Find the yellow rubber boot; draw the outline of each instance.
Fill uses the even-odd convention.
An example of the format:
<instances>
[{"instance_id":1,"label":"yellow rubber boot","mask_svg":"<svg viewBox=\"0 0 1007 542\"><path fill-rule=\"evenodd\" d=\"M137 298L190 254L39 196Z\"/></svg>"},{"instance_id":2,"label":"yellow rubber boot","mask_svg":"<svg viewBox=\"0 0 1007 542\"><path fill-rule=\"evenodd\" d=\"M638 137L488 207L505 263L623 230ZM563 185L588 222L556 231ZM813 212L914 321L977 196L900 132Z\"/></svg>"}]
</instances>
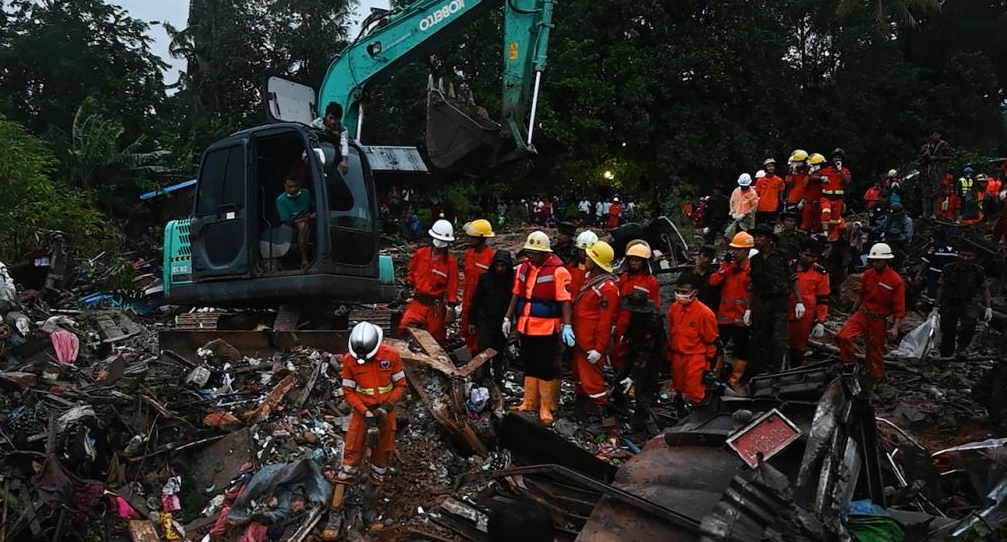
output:
<instances>
[{"instance_id":1,"label":"yellow rubber boot","mask_svg":"<svg viewBox=\"0 0 1007 542\"><path fill-rule=\"evenodd\" d=\"M558 413L560 405L560 396L561 380L557 378L551 381L552 388L552 406L551 410Z\"/></svg>"},{"instance_id":2,"label":"yellow rubber boot","mask_svg":"<svg viewBox=\"0 0 1007 542\"><path fill-rule=\"evenodd\" d=\"M554 384L560 381L556 379L551 381L540 381L539 389L540 401L538 412L539 421L546 426L551 426L553 422L552 408L556 387Z\"/></svg>"},{"instance_id":3,"label":"yellow rubber boot","mask_svg":"<svg viewBox=\"0 0 1007 542\"><path fill-rule=\"evenodd\" d=\"M747 365L747 361L735 359L732 366L732 370L727 383L733 390L738 391L741 389L739 386Z\"/></svg>"},{"instance_id":4,"label":"yellow rubber boot","mask_svg":"<svg viewBox=\"0 0 1007 542\"><path fill-rule=\"evenodd\" d=\"M539 379L531 377L524 377L524 389L522 402L519 406L510 408L511 411L526 412L533 412L537 411L539 407L540 383Z\"/></svg>"}]
</instances>

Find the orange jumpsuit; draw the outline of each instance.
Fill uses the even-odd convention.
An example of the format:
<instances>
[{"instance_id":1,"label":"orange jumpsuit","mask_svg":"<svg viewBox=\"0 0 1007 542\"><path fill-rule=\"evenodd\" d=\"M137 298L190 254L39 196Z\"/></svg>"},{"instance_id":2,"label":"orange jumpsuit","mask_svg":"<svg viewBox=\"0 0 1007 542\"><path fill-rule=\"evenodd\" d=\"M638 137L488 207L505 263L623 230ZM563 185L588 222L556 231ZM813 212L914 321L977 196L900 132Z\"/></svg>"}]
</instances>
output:
<instances>
[{"instance_id":1,"label":"orange jumpsuit","mask_svg":"<svg viewBox=\"0 0 1007 542\"><path fill-rule=\"evenodd\" d=\"M884 374L883 359L886 336L886 317L891 316L899 320L905 316L905 292L903 279L890 267L880 274L871 267L863 273L858 293L861 303L859 310L850 316L836 336L836 342L839 347L841 361L846 364L854 364L854 340L859 336L863 336L866 344L865 364L870 374L877 379Z\"/></svg>"},{"instance_id":2,"label":"orange jumpsuit","mask_svg":"<svg viewBox=\"0 0 1007 542\"><path fill-rule=\"evenodd\" d=\"M747 258L742 262L722 262L719 269L710 276L709 284L713 287L721 287L721 300L718 309L717 319L719 325L744 326L743 317L745 312L749 307L749 280L750 262Z\"/></svg>"},{"instance_id":3,"label":"orange jumpsuit","mask_svg":"<svg viewBox=\"0 0 1007 542\"><path fill-rule=\"evenodd\" d=\"M367 411L384 403L394 406L406 391L405 375L398 351L386 345L381 345L375 357L361 364L349 354L344 355L341 376L344 396L352 411L349 427L345 437L345 447L341 466L336 478L336 483L351 484L356 477L366 448L366 427L365 418ZM393 451L396 426L395 414L393 410L379 427L378 445L371 452L369 460L371 481L375 486L383 483L389 457Z\"/></svg>"},{"instance_id":4,"label":"orange jumpsuit","mask_svg":"<svg viewBox=\"0 0 1007 542\"><path fill-rule=\"evenodd\" d=\"M399 325L398 333L404 333L407 327L420 327L425 329L439 342L446 340L445 316L446 312L445 302L454 305L458 303L457 295L459 275L456 259L445 251L443 255L435 257L431 247L425 247L417 250L409 260L405 283L414 289L414 298L408 305Z\"/></svg>"},{"instance_id":5,"label":"orange jumpsuit","mask_svg":"<svg viewBox=\"0 0 1007 542\"><path fill-rule=\"evenodd\" d=\"M604 379L603 370L605 356L608 352L617 311L619 311L619 290L616 285L616 278L607 272L587 277L574 299L572 324L576 340L572 353L572 367L577 395L586 396L595 404L602 405L607 404L607 392ZM588 362L587 353L592 350L599 352L603 357L594 364Z\"/></svg>"},{"instance_id":6,"label":"orange jumpsuit","mask_svg":"<svg viewBox=\"0 0 1007 542\"><path fill-rule=\"evenodd\" d=\"M953 191L947 191L938 195L935 208L935 214L938 220L950 222L957 221L960 209L958 197Z\"/></svg>"},{"instance_id":7,"label":"orange jumpsuit","mask_svg":"<svg viewBox=\"0 0 1007 542\"><path fill-rule=\"evenodd\" d=\"M570 286L572 295L578 293L584 283L586 271L578 264L569 263L564 265L570 274L571 278Z\"/></svg>"},{"instance_id":8,"label":"orange jumpsuit","mask_svg":"<svg viewBox=\"0 0 1007 542\"><path fill-rule=\"evenodd\" d=\"M791 362L795 365L803 365L803 358L812 327L818 323L824 323L827 317L830 292L830 278L825 268L816 263L810 268L797 271L797 288L800 294L800 301L805 307L806 311L802 319L797 319L794 312L797 301L796 297L791 294L789 321L789 347L791 351Z\"/></svg>"},{"instance_id":9,"label":"orange jumpsuit","mask_svg":"<svg viewBox=\"0 0 1007 542\"><path fill-rule=\"evenodd\" d=\"M821 227L821 219L820 202L822 198L823 185L826 178L822 169L818 171L810 174L806 178L806 183L804 189L804 205L801 211L801 222L800 229L807 232L820 231Z\"/></svg>"},{"instance_id":10,"label":"orange jumpsuit","mask_svg":"<svg viewBox=\"0 0 1007 542\"><path fill-rule=\"evenodd\" d=\"M668 355L670 359L674 389L686 402L697 403L702 402L705 396L705 386L703 382L703 373L710 369L710 362L716 355L716 341L718 337L717 319L711 310L700 301L694 300L687 304L676 302L672 303L667 314L668 336Z\"/></svg>"},{"instance_id":11,"label":"orange jumpsuit","mask_svg":"<svg viewBox=\"0 0 1007 542\"><path fill-rule=\"evenodd\" d=\"M828 228L831 234L831 229L838 228L844 209L844 203L845 187L851 183L851 176L848 168L844 167L838 170L832 165L822 169L823 178L822 189L822 196L819 202L821 211L820 223L823 228Z\"/></svg>"},{"instance_id":12,"label":"orange jumpsuit","mask_svg":"<svg viewBox=\"0 0 1007 542\"><path fill-rule=\"evenodd\" d=\"M464 284L462 302L462 313L460 325L460 332L469 349L474 353L477 349L476 340L476 334L468 334L468 315L472 297L478 284L479 277L491 267L495 252L484 245L478 248L467 248L463 258L463 274Z\"/></svg>"},{"instance_id":13,"label":"orange jumpsuit","mask_svg":"<svg viewBox=\"0 0 1007 542\"><path fill-rule=\"evenodd\" d=\"M808 175L807 168L800 168L789 173L784 179L787 189L785 203L789 206L796 206L804 197L804 189L805 181Z\"/></svg>"},{"instance_id":14,"label":"orange jumpsuit","mask_svg":"<svg viewBox=\"0 0 1007 542\"><path fill-rule=\"evenodd\" d=\"M612 229L618 227L619 223L619 218L621 211L619 204L613 202L609 208L609 214L607 218L607 228Z\"/></svg>"},{"instance_id":15,"label":"orange jumpsuit","mask_svg":"<svg viewBox=\"0 0 1007 542\"><path fill-rule=\"evenodd\" d=\"M639 272L628 271L621 274L618 279L618 288L620 297L625 297L636 291L640 291L646 293L656 311L661 307L659 296L659 286L655 277L649 271L643 270ZM617 370L621 368L622 360L625 354L625 345L622 340L630 319L630 312L619 308L615 328L615 336L616 340L611 359L611 366Z\"/></svg>"}]
</instances>

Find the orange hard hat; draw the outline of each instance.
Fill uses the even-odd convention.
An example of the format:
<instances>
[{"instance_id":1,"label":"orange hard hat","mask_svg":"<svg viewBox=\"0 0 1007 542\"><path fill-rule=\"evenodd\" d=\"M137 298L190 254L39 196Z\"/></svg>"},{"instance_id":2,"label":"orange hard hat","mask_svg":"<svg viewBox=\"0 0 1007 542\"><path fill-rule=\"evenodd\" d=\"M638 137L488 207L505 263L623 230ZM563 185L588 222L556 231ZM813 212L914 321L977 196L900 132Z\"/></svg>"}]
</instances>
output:
<instances>
[{"instance_id":1,"label":"orange hard hat","mask_svg":"<svg viewBox=\"0 0 1007 542\"><path fill-rule=\"evenodd\" d=\"M735 248L754 248L754 240L753 236L746 232L738 232L734 236L729 244L730 247Z\"/></svg>"}]
</instances>

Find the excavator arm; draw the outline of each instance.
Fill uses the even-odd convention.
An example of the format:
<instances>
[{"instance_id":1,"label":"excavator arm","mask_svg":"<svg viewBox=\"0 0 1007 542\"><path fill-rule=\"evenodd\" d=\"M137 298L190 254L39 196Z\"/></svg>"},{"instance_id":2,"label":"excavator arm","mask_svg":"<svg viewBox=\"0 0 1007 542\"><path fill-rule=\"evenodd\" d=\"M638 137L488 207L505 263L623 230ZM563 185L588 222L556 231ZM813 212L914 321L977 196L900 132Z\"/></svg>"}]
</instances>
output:
<instances>
[{"instance_id":1,"label":"excavator arm","mask_svg":"<svg viewBox=\"0 0 1007 542\"><path fill-rule=\"evenodd\" d=\"M545 68L549 34L551 29L553 0L418 0L408 5L389 12L373 20L358 39L341 53L328 68L316 105L321 116L330 101L343 106L343 125L359 137L364 112L363 105L368 86L394 74L410 63L430 53L446 40L458 35L472 20L502 3L504 10L502 114L499 124L472 104L460 101L452 94L431 83L428 96L427 144L430 160L440 168L472 171L512 160L534 151L531 141L541 75Z\"/></svg>"}]
</instances>

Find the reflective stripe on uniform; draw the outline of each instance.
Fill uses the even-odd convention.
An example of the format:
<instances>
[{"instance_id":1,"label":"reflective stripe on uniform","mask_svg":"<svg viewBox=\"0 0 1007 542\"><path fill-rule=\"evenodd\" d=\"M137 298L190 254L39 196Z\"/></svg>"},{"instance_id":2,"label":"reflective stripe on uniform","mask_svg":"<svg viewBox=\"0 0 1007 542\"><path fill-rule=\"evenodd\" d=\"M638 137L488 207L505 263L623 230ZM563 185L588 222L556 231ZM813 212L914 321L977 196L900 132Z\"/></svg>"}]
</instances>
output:
<instances>
[{"instance_id":1,"label":"reflective stripe on uniform","mask_svg":"<svg viewBox=\"0 0 1007 542\"><path fill-rule=\"evenodd\" d=\"M894 290L894 287L881 282L876 283L883 288L887 290L892 291Z\"/></svg>"},{"instance_id":2,"label":"reflective stripe on uniform","mask_svg":"<svg viewBox=\"0 0 1007 542\"><path fill-rule=\"evenodd\" d=\"M554 275L546 275L544 276L540 276L536 277L535 283L540 284L554 282Z\"/></svg>"},{"instance_id":3,"label":"reflective stripe on uniform","mask_svg":"<svg viewBox=\"0 0 1007 542\"><path fill-rule=\"evenodd\" d=\"M356 391L361 394L365 395L372 396L376 393L375 392L374 388L357 388Z\"/></svg>"},{"instance_id":4,"label":"reflective stripe on uniform","mask_svg":"<svg viewBox=\"0 0 1007 542\"><path fill-rule=\"evenodd\" d=\"M602 392L595 394L588 395L588 397L592 399L596 399L604 397L608 394L607 393L606 391L602 391Z\"/></svg>"},{"instance_id":5,"label":"reflective stripe on uniform","mask_svg":"<svg viewBox=\"0 0 1007 542\"><path fill-rule=\"evenodd\" d=\"M648 288L641 286L637 285L633 285L633 289L639 291L649 294L650 290Z\"/></svg>"},{"instance_id":6,"label":"reflective stripe on uniform","mask_svg":"<svg viewBox=\"0 0 1007 542\"><path fill-rule=\"evenodd\" d=\"M391 378L392 382L396 382L405 378L405 375L403 371L399 371L401 372L394 373Z\"/></svg>"},{"instance_id":7,"label":"reflective stripe on uniform","mask_svg":"<svg viewBox=\"0 0 1007 542\"><path fill-rule=\"evenodd\" d=\"M389 385L377 388L378 393L382 393L382 394L391 392L394 387L393 383Z\"/></svg>"},{"instance_id":8,"label":"reflective stripe on uniform","mask_svg":"<svg viewBox=\"0 0 1007 542\"><path fill-rule=\"evenodd\" d=\"M431 272L440 276L446 278L448 277L447 273L444 272L436 269L430 269Z\"/></svg>"},{"instance_id":9,"label":"reflective stripe on uniform","mask_svg":"<svg viewBox=\"0 0 1007 542\"><path fill-rule=\"evenodd\" d=\"M484 270L488 270L489 268L489 266L479 263L475 263L475 266L479 268Z\"/></svg>"},{"instance_id":10,"label":"reflective stripe on uniform","mask_svg":"<svg viewBox=\"0 0 1007 542\"><path fill-rule=\"evenodd\" d=\"M343 379L342 382L342 386L348 388L352 389L356 389L357 385L356 381L348 379Z\"/></svg>"}]
</instances>

